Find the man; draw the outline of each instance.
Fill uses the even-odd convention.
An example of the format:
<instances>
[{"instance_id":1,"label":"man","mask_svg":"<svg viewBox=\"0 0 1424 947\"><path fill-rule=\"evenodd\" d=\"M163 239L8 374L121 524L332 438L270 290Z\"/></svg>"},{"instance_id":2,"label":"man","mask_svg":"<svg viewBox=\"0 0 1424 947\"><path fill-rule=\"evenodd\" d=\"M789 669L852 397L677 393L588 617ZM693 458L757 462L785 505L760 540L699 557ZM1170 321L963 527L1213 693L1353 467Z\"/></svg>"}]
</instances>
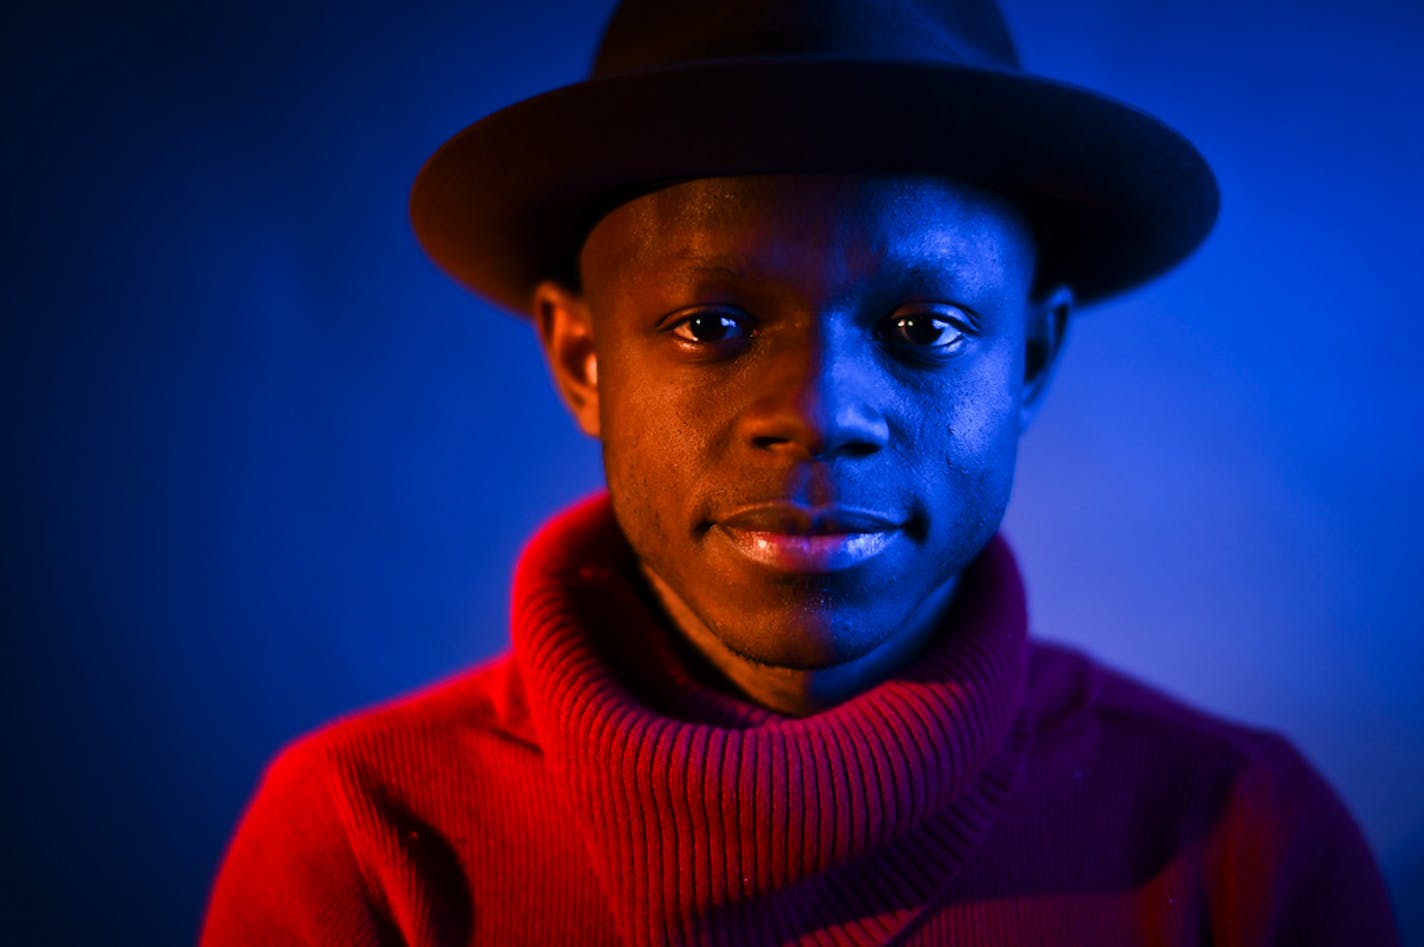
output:
<instances>
[{"instance_id":1,"label":"man","mask_svg":"<svg viewBox=\"0 0 1424 947\"><path fill-rule=\"evenodd\" d=\"M1021 74L998 12L987 2L722 3L712 10L629 0L614 14L590 80L511 107L466 129L429 161L411 199L417 234L436 261L478 293L534 318L559 390L583 429L602 443L609 492L554 519L528 547L516 573L511 655L425 693L329 727L286 750L270 770L218 877L205 936L208 943L1392 944L1388 905L1369 853L1335 797L1283 739L1195 713L1074 653L1030 641L1014 557L996 533L1009 496L1018 439L1045 395L1073 306L1134 286L1180 261L1211 228L1217 197L1207 165L1175 131L1107 99Z\"/></svg>"}]
</instances>

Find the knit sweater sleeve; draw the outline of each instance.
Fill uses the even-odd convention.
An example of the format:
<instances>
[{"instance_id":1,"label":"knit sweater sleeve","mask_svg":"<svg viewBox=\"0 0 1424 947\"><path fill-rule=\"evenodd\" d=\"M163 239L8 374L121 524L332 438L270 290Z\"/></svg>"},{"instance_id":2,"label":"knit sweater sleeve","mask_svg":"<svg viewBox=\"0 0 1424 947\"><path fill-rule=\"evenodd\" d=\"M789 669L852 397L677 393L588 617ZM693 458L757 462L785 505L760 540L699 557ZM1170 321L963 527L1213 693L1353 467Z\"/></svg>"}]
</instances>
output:
<instances>
[{"instance_id":1,"label":"knit sweater sleeve","mask_svg":"<svg viewBox=\"0 0 1424 947\"><path fill-rule=\"evenodd\" d=\"M234 945L377 945L384 942L380 917L342 818L332 785L332 768L325 762L323 750L308 739L284 749L269 768L232 841L214 887L201 940L202 947Z\"/></svg>"},{"instance_id":2,"label":"knit sweater sleeve","mask_svg":"<svg viewBox=\"0 0 1424 947\"><path fill-rule=\"evenodd\" d=\"M1386 889L1369 849L1353 819L1329 786L1285 739L1265 734L1254 760L1239 781L1217 836L1214 890L1216 929L1213 942L1228 947L1260 947L1266 945L1305 947L1397 947L1399 941Z\"/></svg>"}]
</instances>

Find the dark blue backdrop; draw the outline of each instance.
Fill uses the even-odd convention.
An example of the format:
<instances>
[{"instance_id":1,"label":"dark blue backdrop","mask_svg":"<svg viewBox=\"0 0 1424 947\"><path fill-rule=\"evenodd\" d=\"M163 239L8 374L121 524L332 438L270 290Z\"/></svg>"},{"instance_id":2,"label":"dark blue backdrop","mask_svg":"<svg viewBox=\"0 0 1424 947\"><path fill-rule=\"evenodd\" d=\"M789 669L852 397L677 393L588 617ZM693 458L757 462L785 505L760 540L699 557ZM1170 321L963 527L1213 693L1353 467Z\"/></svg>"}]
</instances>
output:
<instances>
[{"instance_id":1,"label":"dark blue backdrop","mask_svg":"<svg viewBox=\"0 0 1424 947\"><path fill-rule=\"evenodd\" d=\"M506 102L579 77L607 4L373 4L31 4L0 32L3 57L5 474L12 480L5 526L6 839L0 906L10 943L183 943L192 939L222 847L266 759L289 738L336 714L410 689L501 649L509 567L522 540L547 513L599 483L598 456L557 407L527 328L467 297L421 258L405 220L406 188L425 155L458 127ZM1190 264L1157 285L1092 312L1077 325L1054 395L1028 440L1008 528L1025 562L1039 631L1076 642L1200 704L1290 733L1342 791L1379 853L1418 944L1424 895L1424 704L1415 687L1424 659L1419 605L1423 403L1416 355L1424 157L1424 6L1413 0L1165 0L1161 2L1004 0L1031 68L1119 94L1181 126L1217 165L1226 197L1219 232Z\"/></svg>"}]
</instances>

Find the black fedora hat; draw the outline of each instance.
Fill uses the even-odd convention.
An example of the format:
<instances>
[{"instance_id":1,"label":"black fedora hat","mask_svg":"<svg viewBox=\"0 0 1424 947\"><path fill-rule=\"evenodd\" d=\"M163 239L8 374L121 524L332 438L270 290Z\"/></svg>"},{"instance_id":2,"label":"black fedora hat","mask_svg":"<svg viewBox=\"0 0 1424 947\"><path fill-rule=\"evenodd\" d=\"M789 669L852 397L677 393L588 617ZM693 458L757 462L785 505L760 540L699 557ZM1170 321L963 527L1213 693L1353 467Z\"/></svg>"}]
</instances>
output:
<instances>
[{"instance_id":1,"label":"black fedora hat","mask_svg":"<svg viewBox=\"0 0 1424 947\"><path fill-rule=\"evenodd\" d=\"M1149 280L1182 261L1205 237L1215 220L1219 197L1211 169L1188 140L1156 119L1100 94L1024 73L994 0L730 0L688 4L659 0L623 0L608 24L589 79L512 105L468 127L444 144L419 171L411 196L411 217L419 242L440 267L475 293L522 314L539 279L554 278L576 285L578 249L596 220L631 197L683 179L761 173L919 173L945 176L1001 192L1025 208L1040 240L1040 280L1068 283L1082 301L1095 301Z\"/></svg>"}]
</instances>

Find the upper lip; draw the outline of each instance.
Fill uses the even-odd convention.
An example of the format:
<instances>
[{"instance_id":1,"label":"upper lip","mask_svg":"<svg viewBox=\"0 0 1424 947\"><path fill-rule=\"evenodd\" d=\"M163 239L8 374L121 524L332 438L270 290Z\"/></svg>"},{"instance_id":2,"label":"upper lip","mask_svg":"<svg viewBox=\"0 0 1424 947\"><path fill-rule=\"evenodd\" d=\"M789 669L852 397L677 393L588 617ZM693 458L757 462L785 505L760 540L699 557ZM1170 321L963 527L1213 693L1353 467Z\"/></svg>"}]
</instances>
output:
<instances>
[{"instance_id":1,"label":"upper lip","mask_svg":"<svg viewBox=\"0 0 1424 947\"><path fill-rule=\"evenodd\" d=\"M731 529L799 535L884 532L900 528L901 523L879 512L837 505L818 507L808 507L786 502L769 502L742 507L716 521L720 526Z\"/></svg>"}]
</instances>

